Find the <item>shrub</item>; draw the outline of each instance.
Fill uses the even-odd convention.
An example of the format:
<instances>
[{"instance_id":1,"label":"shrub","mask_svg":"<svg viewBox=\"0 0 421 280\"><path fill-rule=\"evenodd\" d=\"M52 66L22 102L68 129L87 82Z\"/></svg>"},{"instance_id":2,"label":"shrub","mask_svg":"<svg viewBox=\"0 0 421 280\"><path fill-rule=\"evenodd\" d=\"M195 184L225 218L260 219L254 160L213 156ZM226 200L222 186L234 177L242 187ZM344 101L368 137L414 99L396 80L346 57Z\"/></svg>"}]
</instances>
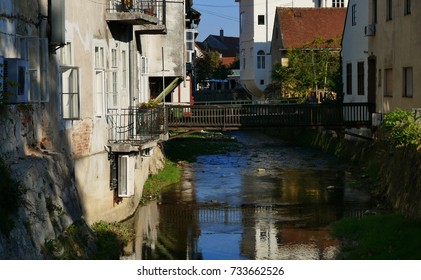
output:
<instances>
[{"instance_id":1,"label":"shrub","mask_svg":"<svg viewBox=\"0 0 421 280\"><path fill-rule=\"evenodd\" d=\"M384 123L383 125L384 129L390 133L390 139L393 144L398 147L402 147L410 145L414 145L418 150L421 150L421 117L417 117L413 111L407 110L398 109L385 115Z\"/></svg>"}]
</instances>

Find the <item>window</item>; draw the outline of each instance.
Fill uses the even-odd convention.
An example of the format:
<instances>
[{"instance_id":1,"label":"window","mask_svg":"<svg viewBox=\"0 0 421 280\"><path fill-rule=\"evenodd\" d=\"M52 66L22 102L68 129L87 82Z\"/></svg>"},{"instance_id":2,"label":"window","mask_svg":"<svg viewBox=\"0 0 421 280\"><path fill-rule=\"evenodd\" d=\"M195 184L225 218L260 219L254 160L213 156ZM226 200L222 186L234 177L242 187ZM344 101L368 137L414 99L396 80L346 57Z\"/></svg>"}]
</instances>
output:
<instances>
[{"instance_id":1,"label":"window","mask_svg":"<svg viewBox=\"0 0 421 280\"><path fill-rule=\"evenodd\" d=\"M406 97L413 97L413 71L412 67L406 67L404 68L403 69L403 96Z\"/></svg>"},{"instance_id":2,"label":"window","mask_svg":"<svg viewBox=\"0 0 421 280\"><path fill-rule=\"evenodd\" d=\"M95 68L94 77L94 91L95 101L94 106L95 116L102 117L104 113L104 84L105 80L104 75L105 75L104 62L104 48L102 47L96 46L94 52L94 64Z\"/></svg>"},{"instance_id":3,"label":"window","mask_svg":"<svg viewBox=\"0 0 421 280\"><path fill-rule=\"evenodd\" d=\"M352 5L352 25L355 26L356 24L356 4Z\"/></svg>"},{"instance_id":4,"label":"window","mask_svg":"<svg viewBox=\"0 0 421 280\"><path fill-rule=\"evenodd\" d=\"M73 66L73 60L72 45L69 41L65 46L60 49L59 54L60 67L61 71L61 112L63 120L73 120L80 119L80 100L79 77L79 68Z\"/></svg>"},{"instance_id":5,"label":"window","mask_svg":"<svg viewBox=\"0 0 421 280\"><path fill-rule=\"evenodd\" d=\"M258 15L258 25L265 25L265 16L263 15Z\"/></svg>"},{"instance_id":6,"label":"window","mask_svg":"<svg viewBox=\"0 0 421 280\"><path fill-rule=\"evenodd\" d=\"M332 7L344 7L344 0L332 0Z\"/></svg>"},{"instance_id":7,"label":"window","mask_svg":"<svg viewBox=\"0 0 421 280\"><path fill-rule=\"evenodd\" d=\"M364 80L365 76L364 62L358 62L357 67L357 71L358 91L358 95L364 95L365 93L365 84Z\"/></svg>"},{"instance_id":8,"label":"window","mask_svg":"<svg viewBox=\"0 0 421 280\"><path fill-rule=\"evenodd\" d=\"M377 23L377 0L371 0L373 1L372 4L372 12L373 20L372 18L373 23Z\"/></svg>"},{"instance_id":9,"label":"window","mask_svg":"<svg viewBox=\"0 0 421 280\"><path fill-rule=\"evenodd\" d=\"M260 85L264 85L264 80L260 80Z\"/></svg>"},{"instance_id":10,"label":"window","mask_svg":"<svg viewBox=\"0 0 421 280\"><path fill-rule=\"evenodd\" d=\"M346 66L346 94L348 95L352 95L352 63L348 63Z\"/></svg>"},{"instance_id":11,"label":"window","mask_svg":"<svg viewBox=\"0 0 421 280\"><path fill-rule=\"evenodd\" d=\"M48 41L46 38L32 37L24 37L19 40L21 55L22 59L28 60L29 81L29 85L28 96L30 102L48 102L49 99L47 82L48 84Z\"/></svg>"},{"instance_id":12,"label":"window","mask_svg":"<svg viewBox=\"0 0 421 280\"><path fill-rule=\"evenodd\" d=\"M141 58L141 74L147 74L149 73L148 58L143 56Z\"/></svg>"},{"instance_id":13,"label":"window","mask_svg":"<svg viewBox=\"0 0 421 280\"><path fill-rule=\"evenodd\" d=\"M121 55L121 62L122 80L122 88L126 89L127 87L127 59L126 50L122 50Z\"/></svg>"},{"instance_id":14,"label":"window","mask_svg":"<svg viewBox=\"0 0 421 280\"><path fill-rule=\"evenodd\" d=\"M392 10L392 0L386 0L386 20L392 20L393 11Z\"/></svg>"},{"instance_id":15,"label":"window","mask_svg":"<svg viewBox=\"0 0 421 280\"><path fill-rule=\"evenodd\" d=\"M408 15L411 14L411 0L404 0L404 15Z\"/></svg>"},{"instance_id":16,"label":"window","mask_svg":"<svg viewBox=\"0 0 421 280\"><path fill-rule=\"evenodd\" d=\"M391 97L393 96L393 75L392 69L385 69L384 72L385 78L384 76L385 80L384 96Z\"/></svg>"},{"instance_id":17,"label":"window","mask_svg":"<svg viewBox=\"0 0 421 280\"><path fill-rule=\"evenodd\" d=\"M108 77L107 98L107 108L117 108L118 106L118 64L117 49L112 48L114 49L111 49L111 68L107 75Z\"/></svg>"},{"instance_id":18,"label":"window","mask_svg":"<svg viewBox=\"0 0 421 280\"><path fill-rule=\"evenodd\" d=\"M265 52L261 50L259 52L258 50L257 57L257 69L265 69Z\"/></svg>"},{"instance_id":19,"label":"window","mask_svg":"<svg viewBox=\"0 0 421 280\"><path fill-rule=\"evenodd\" d=\"M62 118L65 120L74 120L80 118L80 103L79 80L79 70L77 67L73 67L69 66L70 67L62 66L61 69L61 96Z\"/></svg>"},{"instance_id":20,"label":"window","mask_svg":"<svg viewBox=\"0 0 421 280\"><path fill-rule=\"evenodd\" d=\"M246 25L244 24L246 24L245 19L245 14L246 13L242 12L240 14L240 34L244 32L245 30Z\"/></svg>"}]
</instances>

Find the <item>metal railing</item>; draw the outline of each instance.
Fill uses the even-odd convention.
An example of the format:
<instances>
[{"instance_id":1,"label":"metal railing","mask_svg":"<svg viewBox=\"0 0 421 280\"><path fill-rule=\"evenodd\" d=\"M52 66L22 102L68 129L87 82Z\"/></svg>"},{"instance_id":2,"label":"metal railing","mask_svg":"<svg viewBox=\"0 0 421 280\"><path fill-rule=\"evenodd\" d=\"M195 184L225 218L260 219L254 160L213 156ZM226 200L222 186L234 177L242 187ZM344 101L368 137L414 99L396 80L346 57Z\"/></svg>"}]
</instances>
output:
<instances>
[{"instance_id":1,"label":"metal railing","mask_svg":"<svg viewBox=\"0 0 421 280\"><path fill-rule=\"evenodd\" d=\"M166 0L108 0L107 12L112 13L141 13L152 16L157 17L160 24L162 24L164 21L165 4Z\"/></svg>"},{"instance_id":2,"label":"metal railing","mask_svg":"<svg viewBox=\"0 0 421 280\"><path fill-rule=\"evenodd\" d=\"M139 145L148 141L160 139L160 135L167 133L166 122L164 116L164 108L161 106L158 107L150 108L144 108L114 109L109 109L107 115L107 121L109 125L109 143L129 143L135 145Z\"/></svg>"}]
</instances>

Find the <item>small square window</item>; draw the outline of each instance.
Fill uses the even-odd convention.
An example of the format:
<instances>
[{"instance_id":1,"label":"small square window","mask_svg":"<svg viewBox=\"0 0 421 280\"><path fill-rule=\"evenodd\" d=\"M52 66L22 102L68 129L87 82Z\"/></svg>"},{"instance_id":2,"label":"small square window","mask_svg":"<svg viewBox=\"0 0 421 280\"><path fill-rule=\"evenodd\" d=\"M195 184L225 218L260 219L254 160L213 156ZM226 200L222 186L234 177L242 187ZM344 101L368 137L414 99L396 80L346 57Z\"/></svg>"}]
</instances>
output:
<instances>
[{"instance_id":1,"label":"small square window","mask_svg":"<svg viewBox=\"0 0 421 280\"><path fill-rule=\"evenodd\" d=\"M264 25L265 23L265 16L263 15L258 15L258 25Z\"/></svg>"},{"instance_id":2,"label":"small square window","mask_svg":"<svg viewBox=\"0 0 421 280\"><path fill-rule=\"evenodd\" d=\"M263 85L264 85L264 80L260 80L260 84Z\"/></svg>"}]
</instances>

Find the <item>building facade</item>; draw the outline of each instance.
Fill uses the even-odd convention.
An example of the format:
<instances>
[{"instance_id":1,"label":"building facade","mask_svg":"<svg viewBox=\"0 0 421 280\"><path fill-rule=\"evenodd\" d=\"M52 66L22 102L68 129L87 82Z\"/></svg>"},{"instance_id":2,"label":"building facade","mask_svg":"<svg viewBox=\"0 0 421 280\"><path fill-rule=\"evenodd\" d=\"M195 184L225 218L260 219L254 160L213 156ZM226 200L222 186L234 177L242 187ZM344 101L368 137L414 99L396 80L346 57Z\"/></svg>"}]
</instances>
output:
<instances>
[{"instance_id":1,"label":"building facade","mask_svg":"<svg viewBox=\"0 0 421 280\"><path fill-rule=\"evenodd\" d=\"M185 18L191 9L192 1L139 0L125 1L101 1L62 0L20 1L5 0L0 6L0 51L2 103L13 116L13 129L16 133L2 139L1 155L7 161L14 161L17 157L26 163L34 157L44 158L49 153L63 158L60 168L69 172L68 185L73 186L81 208L80 213L89 224L101 220L113 221L123 219L135 211L142 195L144 182L151 173L151 165L162 165L163 156L157 146L160 141L164 141L166 135L160 109L143 110L142 103L147 103L152 98L162 96L158 102L168 99L175 102L190 102L192 85L188 70L186 46L186 30L194 28L193 23ZM57 192L61 192L63 186L57 186Z\"/></svg>"},{"instance_id":2,"label":"building facade","mask_svg":"<svg viewBox=\"0 0 421 280\"><path fill-rule=\"evenodd\" d=\"M376 111L379 113L387 113L399 108L408 110L421 107L421 81L416 78L421 70L421 56L417 50L421 41L421 34L415 31L421 24L421 2L408 0L400 1L381 1L371 0L369 3L369 22L373 31L373 35L369 37L368 46L369 55L373 57L373 64L375 65L376 79L375 93L376 97Z\"/></svg>"},{"instance_id":3,"label":"building facade","mask_svg":"<svg viewBox=\"0 0 421 280\"><path fill-rule=\"evenodd\" d=\"M276 7L346 7L348 1L324 0L301 0L297 1L281 0L276 1L256 0L234 0L239 3L240 25L240 45L239 49L240 55L240 82L243 87L257 99L261 99L265 98L265 89L271 83L272 59L270 53L271 42L276 9Z\"/></svg>"}]
</instances>

